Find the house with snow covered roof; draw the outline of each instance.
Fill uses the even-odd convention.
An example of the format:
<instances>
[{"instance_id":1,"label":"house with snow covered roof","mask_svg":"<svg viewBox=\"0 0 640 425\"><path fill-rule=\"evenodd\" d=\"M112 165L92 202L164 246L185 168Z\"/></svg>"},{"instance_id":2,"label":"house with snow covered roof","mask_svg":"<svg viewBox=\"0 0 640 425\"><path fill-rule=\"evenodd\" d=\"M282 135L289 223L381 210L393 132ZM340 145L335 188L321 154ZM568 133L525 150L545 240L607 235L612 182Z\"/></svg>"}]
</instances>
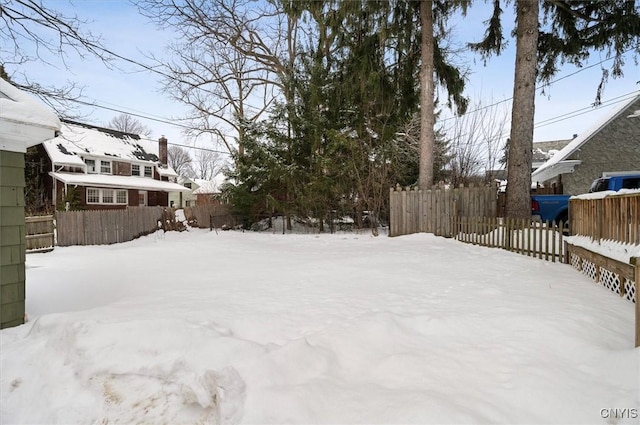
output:
<instances>
[{"instance_id":1,"label":"house with snow covered roof","mask_svg":"<svg viewBox=\"0 0 640 425\"><path fill-rule=\"evenodd\" d=\"M162 137L156 142L144 139L138 135L67 120L63 120L59 135L44 142L38 148L45 159L44 166L47 172L44 184L49 201L54 205L64 206L72 193L80 209L120 209L139 206L169 206L169 193L187 191L185 187L174 182L177 175L173 169L167 165L167 139Z\"/></svg>"},{"instance_id":2,"label":"house with snow covered roof","mask_svg":"<svg viewBox=\"0 0 640 425\"><path fill-rule=\"evenodd\" d=\"M541 166L552 157L570 143L572 139L564 139L560 140L553 140L533 143L532 162L532 171L534 171ZM574 138L578 136L575 134Z\"/></svg>"},{"instance_id":3,"label":"house with snow covered roof","mask_svg":"<svg viewBox=\"0 0 640 425\"><path fill-rule=\"evenodd\" d=\"M534 184L538 183L548 187L554 185L563 188L564 193L575 195L587 192L593 180L609 172L640 172L640 118L632 116L640 107L640 90L627 97L616 106L611 112L586 132L573 138L567 145L552 155L532 173L532 180Z\"/></svg>"},{"instance_id":4,"label":"house with snow covered roof","mask_svg":"<svg viewBox=\"0 0 640 425\"><path fill-rule=\"evenodd\" d=\"M179 183L189 189L189 192L171 193L169 199L170 206L178 208L209 204L213 203L220 202L219 196L222 191L222 186L227 178L222 174L217 174L213 180L198 179L194 179L182 176L177 179Z\"/></svg>"}]
</instances>

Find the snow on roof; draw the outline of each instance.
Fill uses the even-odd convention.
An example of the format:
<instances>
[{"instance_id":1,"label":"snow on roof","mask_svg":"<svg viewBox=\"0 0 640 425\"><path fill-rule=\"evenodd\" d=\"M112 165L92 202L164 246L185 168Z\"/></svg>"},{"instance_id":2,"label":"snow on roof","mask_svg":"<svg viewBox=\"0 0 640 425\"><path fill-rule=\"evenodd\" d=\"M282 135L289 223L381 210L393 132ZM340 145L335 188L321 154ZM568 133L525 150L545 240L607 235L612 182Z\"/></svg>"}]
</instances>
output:
<instances>
[{"instance_id":1,"label":"snow on roof","mask_svg":"<svg viewBox=\"0 0 640 425\"><path fill-rule=\"evenodd\" d=\"M193 182L199 187L192 192L195 194L205 194L220 193L221 191L222 184L226 181L226 177L222 174L218 174L213 180L193 179Z\"/></svg>"},{"instance_id":2,"label":"snow on roof","mask_svg":"<svg viewBox=\"0 0 640 425\"><path fill-rule=\"evenodd\" d=\"M619 116L634 103L640 99L640 90L624 102L612 109L612 111L601 120L594 125L590 130L575 138L567 145L549 159L532 173L532 180L542 182L550 179L562 173L561 169L566 171L566 167L557 167L557 165L564 161L572 154L582 146L602 129ZM575 166L581 162L578 161L570 165Z\"/></svg>"},{"instance_id":3,"label":"snow on roof","mask_svg":"<svg viewBox=\"0 0 640 425\"><path fill-rule=\"evenodd\" d=\"M75 185L89 186L113 188L132 189L157 191L172 192L187 192L190 190L179 184L165 181L155 180L150 178L99 174L70 173L58 172L50 172L49 174L54 178L66 184Z\"/></svg>"},{"instance_id":4,"label":"snow on roof","mask_svg":"<svg viewBox=\"0 0 640 425\"><path fill-rule=\"evenodd\" d=\"M535 162L543 162L543 163L559 152L563 148L569 144L572 139L565 139L563 140L557 140L538 142L533 142L533 152L532 161Z\"/></svg>"},{"instance_id":5,"label":"snow on roof","mask_svg":"<svg viewBox=\"0 0 640 425\"><path fill-rule=\"evenodd\" d=\"M158 174L162 177L178 177L178 175L176 171L171 167L167 165L158 165L157 170Z\"/></svg>"},{"instance_id":6,"label":"snow on roof","mask_svg":"<svg viewBox=\"0 0 640 425\"><path fill-rule=\"evenodd\" d=\"M60 121L52 110L26 93L15 87L0 77L0 149L4 150L25 152L26 148L40 143L55 134L60 128Z\"/></svg>"},{"instance_id":7,"label":"snow on roof","mask_svg":"<svg viewBox=\"0 0 640 425\"><path fill-rule=\"evenodd\" d=\"M56 115L52 110L23 91L15 87L0 77L0 116L4 119L50 128L56 130L60 129L60 121Z\"/></svg>"},{"instance_id":8,"label":"snow on roof","mask_svg":"<svg viewBox=\"0 0 640 425\"><path fill-rule=\"evenodd\" d=\"M60 135L43 143L46 151L54 164L67 165L84 163L82 157L91 157L107 159L122 159L130 161L154 163L158 163L158 145L148 140L143 140L137 135L70 121L64 121L62 126Z\"/></svg>"}]
</instances>

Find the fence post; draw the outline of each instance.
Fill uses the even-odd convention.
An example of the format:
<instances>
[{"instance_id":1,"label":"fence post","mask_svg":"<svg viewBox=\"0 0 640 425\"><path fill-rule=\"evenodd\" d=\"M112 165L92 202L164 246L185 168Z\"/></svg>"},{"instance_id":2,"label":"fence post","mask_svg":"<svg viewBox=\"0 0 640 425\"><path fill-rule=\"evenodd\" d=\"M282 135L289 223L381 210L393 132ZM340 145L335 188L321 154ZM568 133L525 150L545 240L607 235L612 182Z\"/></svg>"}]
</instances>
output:
<instances>
[{"instance_id":1,"label":"fence post","mask_svg":"<svg viewBox=\"0 0 640 425\"><path fill-rule=\"evenodd\" d=\"M635 347L640 347L640 257L632 257L629 262L634 266L635 270L634 277L635 275L635 298L636 296L635 305Z\"/></svg>"}]
</instances>

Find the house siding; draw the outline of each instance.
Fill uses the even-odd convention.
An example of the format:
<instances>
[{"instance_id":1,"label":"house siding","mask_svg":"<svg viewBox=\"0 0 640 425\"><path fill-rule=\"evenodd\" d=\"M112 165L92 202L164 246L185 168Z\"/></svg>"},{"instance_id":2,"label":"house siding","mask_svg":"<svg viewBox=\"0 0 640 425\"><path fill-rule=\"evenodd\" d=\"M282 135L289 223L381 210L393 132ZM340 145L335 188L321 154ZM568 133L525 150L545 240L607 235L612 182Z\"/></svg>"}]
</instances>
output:
<instances>
[{"instance_id":1,"label":"house siding","mask_svg":"<svg viewBox=\"0 0 640 425\"><path fill-rule=\"evenodd\" d=\"M132 207L136 207L139 206L139 191L135 189L128 189L128 206Z\"/></svg>"},{"instance_id":2,"label":"house siding","mask_svg":"<svg viewBox=\"0 0 640 425\"><path fill-rule=\"evenodd\" d=\"M589 139L581 148L568 157L568 159L582 161L571 174L565 174L561 176L565 194L575 195L587 192L593 180L601 176L603 172L624 171L640 171L640 118L626 118L633 111L640 108L640 99L629 107L621 114Z\"/></svg>"},{"instance_id":3,"label":"house siding","mask_svg":"<svg viewBox=\"0 0 640 425\"><path fill-rule=\"evenodd\" d=\"M80 200L80 208L86 210L111 210L124 209L128 207L137 207L139 202L138 195L139 191L136 189L128 189L128 204L124 205L94 204L87 204L86 199L87 187L79 186L77 188ZM168 194L165 192L158 192L150 191L147 194L147 206L168 206ZM64 184L57 180L57 204L62 206L63 204Z\"/></svg>"},{"instance_id":4,"label":"house siding","mask_svg":"<svg viewBox=\"0 0 640 425\"><path fill-rule=\"evenodd\" d=\"M217 199L215 194L197 194L196 205L220 205L221 203L219 199Z\"/></svg>"},{"instance_id":5,"label":"house siding","mask_svg":"<svg viewBox=\"0 0 640 425\"><path fill-rule=\"evenodd\" d=\"M115 161L113 163L113 173L114 175L125 176L131 176L132 170L131 164L130 163Z\"/></svg>"},{"instance_id":6,"label":"house siding","mask_svg":"<svg viewBox=\"0 0 640 425\"><path fill-rule=\"evenodd\" d=\"M149 192L148 193L148 206L168 206L168 193L166 192L159 192L151 191Z\"/></svg>"},{"instance_id":7,"label":"house siding","mask_svg":"<svg viewBox=\"0 0 640 425\"><path fill-rule=\"evenodd\" d=\"M24 324L25 304L25 220L24 216L25 206L25 198L24 194L25 180L24 176L25 164L23 153L4 151L0 150L0 329Z\"/></svg>"}]
</instances>

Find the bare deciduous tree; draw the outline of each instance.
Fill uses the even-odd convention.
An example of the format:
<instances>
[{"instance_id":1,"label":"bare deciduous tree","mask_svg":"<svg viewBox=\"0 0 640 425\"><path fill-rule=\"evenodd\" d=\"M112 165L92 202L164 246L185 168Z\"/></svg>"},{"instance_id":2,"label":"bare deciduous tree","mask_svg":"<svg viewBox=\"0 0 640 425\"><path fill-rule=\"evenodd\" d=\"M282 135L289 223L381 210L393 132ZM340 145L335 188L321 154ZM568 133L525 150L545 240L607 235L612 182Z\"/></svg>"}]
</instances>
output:
<instances>
[{"instance_id":1,"label":"bare deciduous tree","mask_svg":"<svg viewBox=\"0 0 640 425\"><path fill-rule=\"evenodd\" d=\"M208 150L201 149L196 151L195 160L193 163L193 177L205 180L213 180L214 177L219 174L225 165L224 161L219 153Z\"/></svg>"},{"instance_id":2,"label":"bare deciduous tree","mask_svg":"<svg viewBox=\"0 0 640 425\"><path fill-rule=\"evenodd\" d=\"M143 124L137 119L127 114L123 113L119 115L114 117L107 123L107 127L123 132L141 135L148 137L150 136L152 132L150 128L149 128Z\"/></svg>"},{"instance_id":3,"label":"bare deciduous tree","mask_svg":"<svg viewBox=\"0 0 640 425\"><path fill-rule=\"evenodd\" d=\"M168 46L176 59L170 63L158 61L158 66L173 77L167 80L166 91L175 99L186 104L191 110L190 125L193 129L188 133L194 137L205 133L216 135L217 139L230 153L233 149L234 141L242 139L242 130L238 120L256 121L263 115L276 98L285 81L286 67L283 61L286 17L278 7L278 2L264 2L259 4L251 0L214 0L206 2L191 0L139 0L137 4L141 12L160 26L172 26L177 33L179 41ZM243 146L238 146L239 154L243 154ZM221 121L226 128L220 128Z\"/></svg>"},{"instance_id":4,"label":"bare deciduous tree","mask_svg":"<svg viewBox=\"0 0 640 425\"><path fill-rule=\"evenodd\" d=\"M180 146L170 145L167 150L168 160L168 165L174 169L179 176L188 177L194 176L192 165L193 164L193 160L188 151Z\"/></svg>"},{"instance_id":5,"label":"bare deciduous tree","mask_svg":"<svg viewBox=\"0 0 640 425\"><path fill-rule=\"evenodd\" d=\"M83 58L90 56L102 60L107 66L116 57L103 46L100 37L93 34L89 29L88 22L81 20L77 15L67 16L45 5L42 1L28 0L18 0L14 1L0 0L0 62L11 76L14 85L39 97L62 115L69 117L72 107L68 100L78 99L82 94L82 88L71 82L62 87L47 87L29 80L27 75L16 71L31 62L39 62L47 64L55 63L65 65L71 53Z\"/></svg>"},{"instance_id":6,"label":"bare deciduous tree","mask_svg":"<svg viewBox=\"0 0 640 425\"><path fill-rule=\"evenodd\" d=\"M504 141L508 120L508 111L499 105L490 107L484 106L482 102L477 102L469 113L452 118L452 124L444 130L448 141L451 157L451 182L456 185L468 183L471 179L475 180L482 179L488 181L493 179L492 171L496 168L504 148Z\"/></svg>"}]
</instances>

